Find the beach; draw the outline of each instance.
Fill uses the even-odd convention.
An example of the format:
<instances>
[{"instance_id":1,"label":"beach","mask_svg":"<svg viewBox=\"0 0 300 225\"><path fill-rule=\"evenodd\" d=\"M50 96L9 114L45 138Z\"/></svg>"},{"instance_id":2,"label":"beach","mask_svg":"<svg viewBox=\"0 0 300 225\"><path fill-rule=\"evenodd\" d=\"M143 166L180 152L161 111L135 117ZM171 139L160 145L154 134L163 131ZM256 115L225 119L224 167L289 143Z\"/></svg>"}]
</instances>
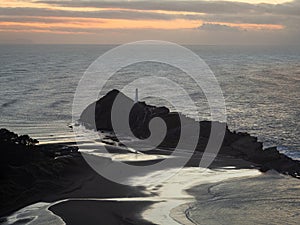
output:
<instances>
[{"instance_id":1,"label":"beach","mask_svg":"<svg viewBox=\"0 0 300 225\"><path fill-rule=\"evenodd\" d=\"M16 222L22 223L22 221L31 224L40 224L44 221L55 221L55 224L81 224L85 221L89 221L89 224L98 224L103 222L111 224L192 224L192 220L188 212L196 201L200 205L199 197L206 199L209 198L209 193L205 193L207 185L211 186L215 184L224 184L241 180L251 180L252 177L269 176L263 175L250 163L243 160L225 157L218 157L209 169L192 166L184 168L173 176L156 185L151 182L151 180L161 176L161 172L173 174L175 168L163 171L157 171L147 174L142 174L127 178L130 182L131 186L117 184L102 177L90 168L83 158L78 155L70 158L64 169L60 178L61 183L56 182L57 185L61 185L61 190L35 190L39 194L39 198L35 195L28 196L29 200L41 202L23 208L9 216L3 224L12 224ZM148 165L149 161L141 156L136 162L140 165ZM110 159L94 156L99 162L103 163L103 159L107 164L114 163ZM148 184L143 181L149 180ZM133 157L127 153L129 158ZM126 159L126 155L121 158ZM234 164L239 166L229 166Z\"/></svg>"},{"instance_id":2,"label":"beach","mask_svg":"<svg viewBox=\"0 0 300 225\"><path fill-rule=\"evenodd\" d=\"M258 171L248 169L234 170L224 168L215 170L196 168L185 168L178 173L161 184L140 186L139 180L139 176L131 178L132 186L118 185L103 178L93 171L84 161L76 160L77 166L73 164L63 172L66 175L61 178L65 183L65 190L55 193L43 193L44 197L40 199L41 203L28 206L10 215L3 224L12 224L17 221L21 223L26 221L30 224L40 224L44 221L56 221L55 224L82 224L83 221L89 221L89 224L98 224L104 221L110 224L149 224L178 224L175 221L186 221L188 225L188 220L183 211L176 209L182 205L196 201L194 197L186 193L185 189L190 188L194 185L217 182L236 177L254 176L260 174ZM153 174L148 174L149 178L157 175Z\"/></svg>"},{"instance_id":3,"label":"beach","mask_svg":"<svg viewBox=\"0 0 300 225\"><path fill-rule=\"evenodd\" d=\"M59 203L52 206L49 209L64 220L68 224L79 224L83 221L89 220L91 224L100 224L103 219L106 223L113 224L141 224L192 224L190 219L186 214L187 206L191 204L196 200L195 196L191 195L186 192L186 188L191 188L195 185L206 184L211 184L236 178L241 178L257 176L261 173L257 171L249 170L237 170L229 171L225 169L221 169L218 171L191 168L189 169L184 169L174 176L161 184L154 186L146 186L145 192L149 194L149 197L134 197L99 199L71 199L66 202Z\"/></svg>"},{"instance_id":4,"label":"beach","mask_svg":"<svg viewBox=\"0 0 300 225\"><path fill-rule=\"evenodd\" d=\"M83 169L84 162L79 166L75 172L74 167L65 178L68 179L72 188L59 193L51 193L39 204L34 204L18 211L9 216L4 224L12 224L16 222L32 224L40 224L46 221L55 221L55 224L81 224L87 220L91 224L199 224L227 224L229 220L236 224L240 224L239 218L241 218L244 224L250 224L254 221L264 223L265 213L276 214L278 219L274 218L274 223L278 224L281 216L283 221L295 224L299 217L297 213L297 206L300 200L298 196L299 192L299 180L272 172L264 174L255 169L239 169L229 166L221 167L217 166L213 169L195 168L196 167L184 168L172 177L157 185L138 186L140 177L131 178L132 187L119 185L102 178L87 166ZM156 175L148 174L149 179ZM226 159L220 158L218 164ZM278 204L279 211L275 211ZM279 210L284 206L284 211ZM70 174L76 174L69 178ZM284 216L289 213L289 217ZM240 164L245 163L241 160Z\"/></svg>"},{"instance_id":5,"label":"beach","mask_svg":"<svg viewBox=\"0 0 300 225\"><path fill-rule=\"evenodd\" d=\"M244 178L234 179L223 182L219 182L209 185L196 186L188 190L188 193L196 197L197 201L190 205L185 215L195 224L281 224L298 224L300 218L299 211L299 206L300 202L299 195L299 181L288 177L271 172L266 174Z\"/></svg>"}]
</instances>

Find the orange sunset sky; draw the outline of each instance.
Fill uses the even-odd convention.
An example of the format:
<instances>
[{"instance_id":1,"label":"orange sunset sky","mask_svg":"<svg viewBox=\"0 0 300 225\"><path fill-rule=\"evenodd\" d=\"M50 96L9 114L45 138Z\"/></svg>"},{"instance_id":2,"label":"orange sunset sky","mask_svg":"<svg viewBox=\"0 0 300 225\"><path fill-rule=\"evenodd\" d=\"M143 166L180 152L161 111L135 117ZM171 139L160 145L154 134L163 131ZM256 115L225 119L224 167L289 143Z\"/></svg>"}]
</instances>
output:
<instances>
[{"instance_id":1,"label":"orange sunset sky","mask_svg":"<svg viewBox=\"0 0 300 225\"><path fill-rule=\"evenodd\" d=\"M0 44L25 43L48 44L116 44L139 40L151 39L171 41L183 44L298 44L300 21L300 0L233 0L229 1L223 0L216 1L212 0L198 0L178 1L174 0L160 1L156 0L148 1L136 1L66 0L0 0Z\"/></svg>"}]
</instances>

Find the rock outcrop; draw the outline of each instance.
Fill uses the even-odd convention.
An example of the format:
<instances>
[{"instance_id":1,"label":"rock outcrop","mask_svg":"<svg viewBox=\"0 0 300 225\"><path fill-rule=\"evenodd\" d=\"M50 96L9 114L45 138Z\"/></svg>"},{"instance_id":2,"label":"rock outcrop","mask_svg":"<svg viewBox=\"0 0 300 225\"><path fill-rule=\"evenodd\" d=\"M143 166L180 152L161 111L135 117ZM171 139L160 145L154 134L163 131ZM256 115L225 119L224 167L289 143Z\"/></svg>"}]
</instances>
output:
<instances>
[{"instance_id":1,"label":"rock outcrop","mask_svg":"<svg viewBox=\"0 0 300 225\"><path fill-rule=\"evenodd\" d=\"M28 135L20 135L3 128L0 131L0 184L1 188L0 195L0 217L26 205L40 200L43 193L49 193L59 191L63 186L59 184L61 176L65 173L66 169L71 163L72 157L66 157L71 155L77 158L81 158L80 154L77 151L77 147L70 147L56 144L42 145L36 145L38 141L29 137ZM57 157L63 154L65 157Z\"/></svg>"},{"instance_id":2,"label":"rock outcrop","mask_svg":"<svg viewBox=\"0 0 300 225\"><path fill-rule=\"evenodd\" d=\"M121 99L124 106L132 108L129 115L129 125L132 132L137 138L142 139L148 138L150 134L149 123L153 118L158 117L164 120L167 127L166 135L162 142L158 146L164 148L171 150L176 147L179 140L181 129L181 120L184 119L186 126L197 124L200 128L200 132L197 146L195 150L200 152L205 150L210 134L212 124L220 122L204 121L198 122L181 114L176 112L171 112L167 107L157 107L149 105L143 102L134 103L132 99L129 98L117 90L112 90L97 101L88 106L82 113L79 121L88 128L92 128L97 130L114 132L111 120L111 115L113 104L116 98ZM230 131L226 125L225 137L219 153L222 154L247 160L259 166L263 172L273 169L281 173L288 174L294 177L300 177L300 163L279 152L275 147L273 148L263 149L263 144L257 140L257 138L245 133L239 133Z\"/></svg>"}]
</instances>

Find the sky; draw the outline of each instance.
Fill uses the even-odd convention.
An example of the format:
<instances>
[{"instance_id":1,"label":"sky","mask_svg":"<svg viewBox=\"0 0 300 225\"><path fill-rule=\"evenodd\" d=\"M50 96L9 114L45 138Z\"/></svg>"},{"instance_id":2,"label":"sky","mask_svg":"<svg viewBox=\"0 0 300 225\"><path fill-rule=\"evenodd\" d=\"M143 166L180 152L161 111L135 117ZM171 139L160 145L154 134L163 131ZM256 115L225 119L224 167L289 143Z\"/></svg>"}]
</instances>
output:
<instances>
[{"instance_id":1,"label":"sky","mask_svg":"<svg viewBox=\"0 0 300 225\"><path fill-rule=\"evenodd\" d=\"M92 0L0 0L0 44L118 44L141 40L161 40L184 44L225 45L298 45L300 37L300 0L187 0L165 0L161 1L155 0L116 0L112 1Z\"/></svg>"}]
</instances>

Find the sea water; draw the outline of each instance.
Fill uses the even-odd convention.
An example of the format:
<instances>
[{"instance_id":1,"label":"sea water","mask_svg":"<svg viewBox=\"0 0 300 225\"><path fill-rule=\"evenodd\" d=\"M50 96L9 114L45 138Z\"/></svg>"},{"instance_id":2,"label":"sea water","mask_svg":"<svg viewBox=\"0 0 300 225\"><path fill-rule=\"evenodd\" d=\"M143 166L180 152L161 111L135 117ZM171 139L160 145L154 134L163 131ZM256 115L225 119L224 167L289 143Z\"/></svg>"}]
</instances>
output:
<instances>
[{"instance_id":1,"label":"sea water","mask_svg":"<svg viewBox=\"0 0 300 225\"><path fill-rule=\"evenodd\" d=\"M300 48L293 46L186 46L203 59L209 66L215 75L223 92L226 104L227 122L231 130L247 132L258 137L266 147L276 145L282 151L295 158L300 158L299 125L300 119L299 104L300 82ZM68 126L72 121L72 107L73 97L79 81L90 64L100 56L115 46L101 45L2 45L0 49L0 81L1 85L0 94L0 125L20 134L28 134L42 142L61 142L73 140L72 130ZM184 114L192 117L197 114L201 119L210 119L210 114L206 99L197 86L185 79L181 71L165 64L146 62L127 67L118 71L99 94L100 96L110 89L115 88L121 89L130 81L145 75L157 75L169 77L174 77L176 82L184 87L190 95L198 108L197 112L190 110L188 106L183 110ZM173 109L166 101L149 96L145 101L150 104L157 105L166 105ZM157 91L155 85L145 84L153 90Z\"/></svg>"}]
</instances>

